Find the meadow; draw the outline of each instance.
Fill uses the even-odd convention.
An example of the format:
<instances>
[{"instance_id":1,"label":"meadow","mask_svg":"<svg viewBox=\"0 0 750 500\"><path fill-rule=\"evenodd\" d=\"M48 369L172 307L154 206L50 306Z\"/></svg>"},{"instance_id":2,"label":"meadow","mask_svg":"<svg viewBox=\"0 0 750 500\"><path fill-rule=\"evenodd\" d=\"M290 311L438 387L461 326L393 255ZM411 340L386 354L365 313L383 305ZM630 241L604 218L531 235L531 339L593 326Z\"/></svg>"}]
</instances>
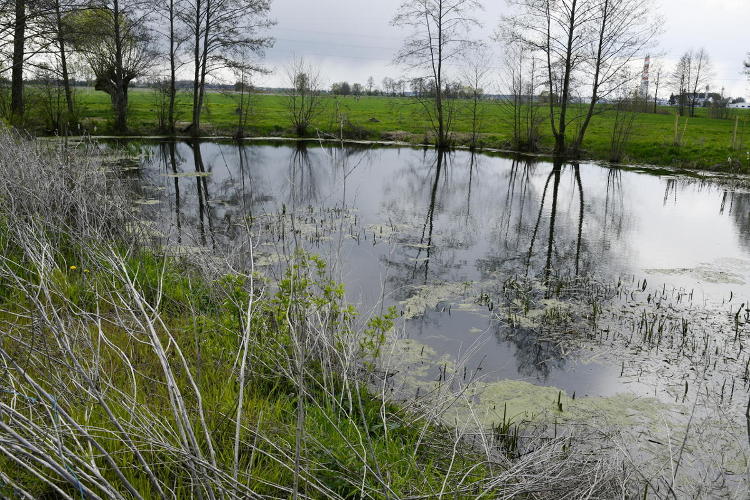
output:
<instances>
[{"instance_id":1,"label":"meadow","mask_svg":"<svg viewBox=\"0 0 750 500\"><path fill-rule=\"evenodd\" d=\"M583 159L738 172L750 171L750 159L747 151L750 146L750 113L744 110L730 110L725 119L709 118L707 109L698 109L695 117L676 120L675 108L659 107L656 113L637 113L631 133L624 146L622 157L612 158L611 145L617 114L609 105L601 105L591 123L583 147ZM320 98L320 106L311 127L310 137L336 137L342 134L349 139L399 141L419 144L432 142L432 128L421 103L409 97L355 96L326 96ZM252 111L243 135L259 137L295 137L287 110L288 96L263 94L252 96ZM494 101L482 101L480 105L479 148L512 149L512 111L508 106ZM237 93L215 91L208 94L203 119L203 134L207 136L234 136L237 130L239 97ZM148 89L135 89L130 92L129 113L129 127L133 135L158 135L159 93ZM81 87L77 92L82 124L91 135L107 135L111 129L111 108L107 94ZM471 130L470 101L460 100L456 103L453 131L457 145L468 145ZM188 93L180 93L178 100L177 120L179 130L189 125L192 100ZM553 140L545 108L540 111L541 120L539 153L551 152ZM577 124L573 121L569 130L575 131Z\"/></svg>"}]
</instances>

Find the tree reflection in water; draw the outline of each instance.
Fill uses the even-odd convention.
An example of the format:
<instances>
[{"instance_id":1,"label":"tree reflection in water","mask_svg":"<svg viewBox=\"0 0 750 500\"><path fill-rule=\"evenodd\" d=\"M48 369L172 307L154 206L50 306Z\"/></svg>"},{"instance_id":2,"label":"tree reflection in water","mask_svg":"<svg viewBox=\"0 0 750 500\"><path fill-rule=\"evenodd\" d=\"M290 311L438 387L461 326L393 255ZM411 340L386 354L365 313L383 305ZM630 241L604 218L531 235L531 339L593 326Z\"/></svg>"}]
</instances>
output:
<instances>
[{"instance_id":1,"label":"tree reflection in water","mask_svg":"<svg viewBox=\"0 0 750 500\"><path fill-rule=\"evenodd\" d=\"M424 281L427 282L428 278L429 267L433 246L434 219L437 197L438 187L447 153L442 150L438 150L436 157L436 167L432 184L426 218L421 233L417 255L415 261L412 277L416 277L419 268L422 267L424 271ZM423 250L426 255L422 261L422 254Z\"/></svg>"},{"instance_id":2,"label":"tree reflection in water","mask_svg":"<svg viewBox=\"0 0 750 500\"><path fill-rule=\"evenodd\" d=\"M198 216L199 230L201 245L207 245L206 233L207 231L211 242L211 246L215 251L216 245L211 208L209 204L210 200L208 188L207 171L205 167L201 147L200 141L193 141L190 145L193 152L194 165L196 176L196 190L198 194ZM209 228L206 232L206 224Z\"/></svg>"},{"instance_id":3,"label":"tree reflection in water","mask_svg":"<svg viewBox=\"0 0 750 500\"><path fill-rule=\"evenodd\" d=\"M179 172L178 164L180 164L184 161L182 157L178 159L176 143L172 141L164 143L160 143L159 147L165 171L171 173L173 177L174 201L174 209L177 245L182 244L182 218L181 207L182 203L178 176Z\"/></svg>"},{"instance_id":4,"label":"tree reflection in water","mask_svg":"<svg viewBox=\"0 0 750 500\"><path fill-rule=\"evenodd\" d=\"M319 170L318 165L313 165L307 144L302 141L298 141L290 154L288 175L287 179L289 192L288 198L294 210L305 206L314 204L319 198Z\"/></svg>"},{"instance_id":5,"label":"tree reflection in water","mask_svg":"<svg viewBox=\"0 0 750 500\"><path fill-rule=\"evenodd\" d=\"M524 327L512 328L496 323L495 335L499 340L511 342L515 348L514 356L516 360L516 367L518 374L544 381L548 379L553 369L563 370L566 364L566 356L561 343L545 338L545 332L539 328L530 328Z\"/></svg>"},{"instance_id":6,"label":"tree reflection in water","mask_svg":"<svg viewBox=\"0 0 750 500\"><path fill-rule=\"evenodd\" d=\"M170 230L177 229L177 244L192 239L208 246L236 245L242 231L240 217L300 209L321 210L333 217L351 212L357 223L340 219L323 241L312 250L334 257L333 266L354 296L387 297L388 305L410 297L420 286L447 283L479 282L496 296L505 279L519 276L535 283L543 298L545 281L610 271L615 260L637 265L644 248L633 248L631 231L639 230L645 223L656 224L640 204L624 202L645 200L651 212L666 203L660 221L669 220L676 200L683 204L704 194L687 192L701 182L679 177L659 177L593 165L553 164L518 158L512 160L458 151L439 154L433 150L365 148L339 145L241 145L184 143L159 145L160 172L135 173L166 190L170 203L145 205L143 211L160 211ZM498 341L513 349L522 375L546 377L564 365L559 347L545 341L546 333L539 329L496 326L492 329ZM738 246L750 252L750 195L728 188L722 199L723 214L733 220L740 236ZM437 309L414 328L424 328L427 335L457 336ZM384 278L383 290L359 292L358 286L371 288ZM704 195L723 195L712 183ZM639 197L625 191L636 185ZM142 199L155 198L144 188ZM193 170L196 175L210 171L210 177L189 175Z\"/></svg>"},{"instance_id":7,"label":"tree reflection in water","mask_svg":"<svg viewBox=\"0 0 750 500\"><path fill-rule=\"evenodd\" d=\"M750 193L746 192L735 192L729 193L729 211L736 226L740 237L739 240L741 245L750 252ZM725 192L722 202L722 211L724 211L727 197Z\"/></svg>"}]
</instances>

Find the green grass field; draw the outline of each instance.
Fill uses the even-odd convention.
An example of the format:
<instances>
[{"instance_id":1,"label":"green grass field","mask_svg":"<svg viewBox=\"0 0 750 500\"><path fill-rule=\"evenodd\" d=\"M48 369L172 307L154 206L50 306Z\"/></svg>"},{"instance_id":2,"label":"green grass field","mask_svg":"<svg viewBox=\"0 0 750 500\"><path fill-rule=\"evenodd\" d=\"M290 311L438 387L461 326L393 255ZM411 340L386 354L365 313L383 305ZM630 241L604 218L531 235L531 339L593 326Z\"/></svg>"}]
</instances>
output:
<instances>
[{"instance_id":1,"label":"green grass field","mask_svg":"<svg viewBox=\"0 0 750 500\"><path fill-rule=\"evenodd\" d=\"M729 119L710 119L705 109L699 109L696 117L680 120L679 131L685 133L680 146L675 145L675 109L664 107L656 114L643 112L637 116L632 135L624 149L623 162L719 170L750 171L750 113L743 110L731 110ZM350 124L346 132L350 138L377 140L399 140L416 143L430 142L431 128L421 105L413 99L392 97L342 97L324 96L319 112L314 121L312 135L338 133L338 116L344 115ZM256 95L253 101L253 112L245 132L248 136L294 136L286 107L289 98L279 95ZM208 95L203 121L203 133L208 136L234 135L237 128L237 95L211 91ZM481 147L505 149L510 147L511 123L509 109L492 102L483 102L482 106ZM135 89L130 92L129 123L131 134L150 135L158 132L158 93L145 89ZM81 120L90 134L109 134L112 114L108 95L88 89L78 89L77 96L81 109ZM584 158L610 161L610 148L615 112L602 109L591 122L584 145ZM457 144L466 144L471 127L468 112L468 102L458 101L454 128ZM187 92L178 97L178 125L186 126L190 121L191 97ZM551 150L553 141L548 120L544 119L541 128L542 152ZM732 144L735 130L735 117L739 117L734 150Z\"/></svg>"}]
</instances>

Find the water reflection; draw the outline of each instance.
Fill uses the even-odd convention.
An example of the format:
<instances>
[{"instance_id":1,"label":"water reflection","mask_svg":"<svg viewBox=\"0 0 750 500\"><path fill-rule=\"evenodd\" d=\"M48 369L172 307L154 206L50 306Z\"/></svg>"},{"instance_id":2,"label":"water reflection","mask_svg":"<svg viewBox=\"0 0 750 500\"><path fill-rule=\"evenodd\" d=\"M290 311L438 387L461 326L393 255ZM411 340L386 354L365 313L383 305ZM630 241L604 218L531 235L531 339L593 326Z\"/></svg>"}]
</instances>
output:
<instances>
[{"instance_id":1,"label":"water reflection","mask_svg":"<svg viewBox=\"0 0 750 500\"><path fill-rule=\"evenodd\" d=\"M714 241L721 241L721 256L748 260L750 252L750 194L686 179L655 176L592 165L549 163L460 152L309 144L225 144L192 142L149 144L139 180L146 192L152 185L158 189L143 197L160 199L161 204L144 206L172 244L229 248L239 239L241 222L263 214L300 213L316 233L326 219L328 233L316 239L301 232L295 243L307 246L331 260L339 278L345 282L349 299L368 309L384 297L386 305L407 299L422 287L445 283L481 282L499 287L507 277L524 276L544 282L554 277L593 274L611 276L655 268L690 268L717 256ZM456 352L476 341L476 331L490 332L494 342L482 350L484 367L503 376L545 380L565 389L573 369L559 345L543 341L545 333L532 328L512 328L490 322L487 314L446 312L443 304L408 322L411 333L443 352ZM710 238L696 239L693 234L710 234Z\"/></svg>"},{"instance_id":2,"label":"water reflection","mask_svg":"<svg viewBox=\"0 0 750 500\"><path fill-rule=\"evenodd\" d=\"M291 202L292 206L297 207L315 203L318 199L319 193L319 177L321 168L313 165L307 146L304 142L297 142L290 155L289 162L289 171L287 180L289 193L288 198Z\"/></svg>"},{"instance_id":3,"label":"water reflection","mask_svg":"<svg viewBox=\"0 0 750 500\"><path fill-rule=\"evenodd\" d=\"M730 203L729 210L738 230L740 243L746 250L750 251L750 193L746 192L731 192L729 195ZM725 191L722 201L722 212L726 202L727 193Z\"/></svg>"},{"instance_id":4,"label":"water reflection","mask_svg":"<svg viewBox=\"0 0 750 500\"><path fill-rule=\"evenodd\" d=\"M178 163L182 164L185 160L181 157L178 159L176 144L173 142L159 144L162 162L167 167L174 177L173 179L174 199L174 218L175 222L177 243L182 245L182 227L181 200L179 180L178 176L179 172L178 167Z\"/></svg>"},{"instance_id":5,"label":"water reflection","mask_svg":"<svg viewBox=\"0 0 750 500\"><path fill-rule=\"evenodd\" d=\"M622 185L622 171L614 168L609 168L607 176L606 194L604 208L602 238L602 245L603 249L608 249L610 244L608 236L611 235L617 238L621 238L623 227L624 199Z\"/></svg>"},{"instance_id":6,"label":"water reflection","mask_svg":"<svg viewBox=\"0 0 750 500\"><path fill-rule=\"evenodd\" d=\"M431 254L433 247L434 216L436 207L438 187L446 158L448 152L439 151L436 156L434 178L431 183L432 184L426 218L421 233L418 250L415 260L415 267L412 276L416 277L418 269L421 266L424 270L424 281L427 283L429 272L429 266ZM425 257L421 258L424 251Z\"/></svg>"}]
</instances>

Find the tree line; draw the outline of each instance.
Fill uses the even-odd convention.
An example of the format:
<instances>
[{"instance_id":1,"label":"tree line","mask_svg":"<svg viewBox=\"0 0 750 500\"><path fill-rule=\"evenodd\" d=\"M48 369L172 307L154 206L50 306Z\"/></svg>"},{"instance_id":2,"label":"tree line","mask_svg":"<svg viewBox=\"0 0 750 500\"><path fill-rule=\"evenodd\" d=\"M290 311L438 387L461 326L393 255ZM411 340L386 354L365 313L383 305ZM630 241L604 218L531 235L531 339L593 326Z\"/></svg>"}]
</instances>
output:
<instances>
[{"instance_id":1,"label":"tree line","mask_svg":"<svg viewBox=\"0 0 750 500\"><path fill-rule=\"evenodd\" d=\"M26 99L24 79L32 71L39 79L50 78L60 83L66 106L62 121L68 124L76 120L76 114L71 67L94 80L94 88L109 95L114 115L114 131L120 133L127 132L128 91L133 81L146 75L154 67L167 68L165 82L167 115L164 121L165 132L176 132L177 72L191 70L193 104L190 124L186 131L199 136L207 81L212 75L228 70L238 73L264 70L259 62L264 52L273 42L267 31L274 24L269 18L271 3L267 0L0 0L0 41L3 47L12 47L9 53L0 53L0 75L10 74L10 101L8 114L12 123L22 125L25 118Z\"/></svg>"}]
</instances>

